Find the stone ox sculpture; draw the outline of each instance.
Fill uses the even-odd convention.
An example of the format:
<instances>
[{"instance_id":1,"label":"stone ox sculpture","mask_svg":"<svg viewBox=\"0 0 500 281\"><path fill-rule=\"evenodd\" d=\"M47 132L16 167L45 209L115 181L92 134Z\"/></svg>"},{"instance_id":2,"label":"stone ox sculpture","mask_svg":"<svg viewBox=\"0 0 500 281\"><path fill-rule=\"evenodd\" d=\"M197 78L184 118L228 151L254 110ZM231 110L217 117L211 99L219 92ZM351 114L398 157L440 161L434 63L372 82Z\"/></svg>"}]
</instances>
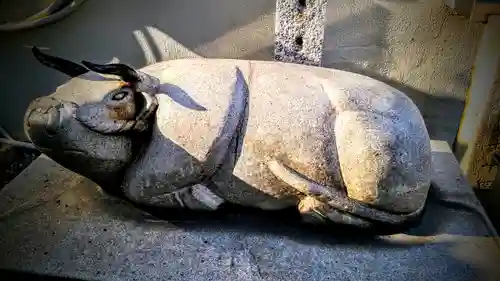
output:
<instances>
[{"instance_id":1,"label":"stone ox sculpture","mask_svg":"<svg viewBox=\"0 0 500 281\"><path fill-rule=\"evenodd\" d=\"M37 148L63 166L92 180L110 193L141 205L198 210L215 210L225 203L229 203L268 210L276 210L296 206L306 222L317 223L330 221L363 227L378 225L399 225L420 217L430 185L430 140L422 116L413 102L404 94L386 84L365 76L338 70L277 62L218 59L184 59L160 62L137 70L122 64L96 64L83 61L83 66L42 52L35 47L32 52L41 63L75 77L52 94L36 99L30 104L25 116L25 131Z\"/></svg>"}]
</instances>

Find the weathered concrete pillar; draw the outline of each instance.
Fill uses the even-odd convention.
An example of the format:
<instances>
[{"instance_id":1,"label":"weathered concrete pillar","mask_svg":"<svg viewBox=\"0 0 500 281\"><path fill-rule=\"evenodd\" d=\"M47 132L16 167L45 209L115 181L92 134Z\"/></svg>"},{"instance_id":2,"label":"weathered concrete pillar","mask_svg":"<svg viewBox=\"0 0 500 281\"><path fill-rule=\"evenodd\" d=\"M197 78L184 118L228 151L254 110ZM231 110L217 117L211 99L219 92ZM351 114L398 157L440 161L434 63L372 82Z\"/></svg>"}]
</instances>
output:
<instances>
[{"instance_id":1,"label":"weathered concrete pillar","mask_svg":"<svg viewBox=\"0 0 500 281\"><path fill-rule=\"evenodd\" d=\"M280 61L320 66L323 52L324 32L324 26L327 0L277 0L276 11L275 36L275 48L274 59Z\"/></svg>"},{"instance_id":2,"label":"weathered concrete pillar","mask_svg":"<svg viewBox=\"0 0 500 281\"><path fill-rule=\"evenodd\" d=\"M500 15L490 16L484 29L476 58L471 82L455 146L455 153L460 161L461 167L473 187L481 189L490 189L500 174L500 49L500 38L498 34L500 27Z\"/></svg>"},{"instance_id":3,"label":"weathered concrete pillar","mask_svg":"<svg viewBox=\"0 0 500 281\"><path fill-rule=\"evenodd\" d=\"M444 0L444 3L453 9L459 14L468 18L472 21L479 22L487 22L489 16L494 15L500 15L500 0Z\"/></svg>"}]
</instances>

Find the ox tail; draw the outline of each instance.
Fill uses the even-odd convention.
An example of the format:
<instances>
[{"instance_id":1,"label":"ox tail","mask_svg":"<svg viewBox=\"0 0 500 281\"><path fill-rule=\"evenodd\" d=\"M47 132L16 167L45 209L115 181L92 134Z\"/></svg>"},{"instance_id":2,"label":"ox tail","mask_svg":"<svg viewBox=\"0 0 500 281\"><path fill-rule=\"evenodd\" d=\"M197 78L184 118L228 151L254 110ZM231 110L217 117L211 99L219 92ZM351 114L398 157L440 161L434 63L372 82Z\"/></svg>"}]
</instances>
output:
<instances>
[{"instance_id":1,"label":"ox tail","mask_svg":"<svg viewBox=\"0 0 500 281\"><path fill-rule=\"evenodd\" d=\"M315 210L322 215L328 217L328 213L332 213L335 217L339 217L339 214L344 214L352 216L356 219L348 221L360 221L370 222L368 224L397 226L404 225L415 221L420 218L425 206L425 202L416 211L409 213L394 213L372 207L350 198L343 192L334 188L326 187L307 178L291 168L275 160L268 163L268 167L274 175L289 185L305 195L310 196L321 202L325 203L325 206L333 208L333 211L323 207L319 210ZM355 223L357 226L361 223Z\"/></svg>"}]
</instances>

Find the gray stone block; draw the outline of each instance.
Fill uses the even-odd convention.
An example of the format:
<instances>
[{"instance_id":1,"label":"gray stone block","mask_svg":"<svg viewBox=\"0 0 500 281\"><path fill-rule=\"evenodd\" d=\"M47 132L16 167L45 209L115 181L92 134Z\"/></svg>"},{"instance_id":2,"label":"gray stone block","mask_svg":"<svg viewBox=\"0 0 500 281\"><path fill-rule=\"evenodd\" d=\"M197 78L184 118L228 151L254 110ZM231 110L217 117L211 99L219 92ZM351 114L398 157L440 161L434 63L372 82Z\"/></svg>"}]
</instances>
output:
<instances>
[{"instance_id":1,"label":"gray stone block","mask_svg":"<svg viewBox=\"0 0 500 281\"><path fill-rule=\"evenodd\" d=\"M169 221L156 221L127 204L102 194L94 183L63 168L43 155L0 193L0 241L0 268L93 280L191 280L195 281L274 280L456 280L500 280L498 267L500 256L496 234L469 186L460 174L459 165L445 142L433 142L433 179L437 196L431 196L421 225L400 234L365 238L335 229L328 232L309 229L278 217L262 217L245 213L204 218L179 219L172 215ZM6 215L13 208L21 208Z\"/></svg>"}]
</instances>

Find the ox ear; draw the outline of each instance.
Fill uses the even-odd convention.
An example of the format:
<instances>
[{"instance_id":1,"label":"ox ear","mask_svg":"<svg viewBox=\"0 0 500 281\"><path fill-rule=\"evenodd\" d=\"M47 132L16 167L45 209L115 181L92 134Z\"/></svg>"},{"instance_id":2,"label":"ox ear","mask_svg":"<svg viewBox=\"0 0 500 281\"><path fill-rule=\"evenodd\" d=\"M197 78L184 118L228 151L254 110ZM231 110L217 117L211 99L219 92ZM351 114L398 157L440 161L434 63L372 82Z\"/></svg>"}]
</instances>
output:
<instances>
[{"instance_id":1,"label":"ox ear","mask_svg":"<svg viewBox=\"0 0 500 281\"><path fill-rule=\"evenodd\" d=\"M65 59L43 53L42 51L35 46L32 47L32 52L35 58L42 64L48 67L59 71L73 78L89 72L89 70L83 66Z\"/></svg>"},{"instance_id":2,"label":"ox ear","mask_svg":"<svg viewBox=\"0 0 500 281\"><path fill-rule=\"evenodd\" d=\"M86 61L82 61L82 64L91 70L97 73L104 74L116 75L120 77L124 82L132 83L136 83L140 81L140 77L138 73L131 67L127 65L123 64L97 64Z\"/></svg>"}]
</instances>

